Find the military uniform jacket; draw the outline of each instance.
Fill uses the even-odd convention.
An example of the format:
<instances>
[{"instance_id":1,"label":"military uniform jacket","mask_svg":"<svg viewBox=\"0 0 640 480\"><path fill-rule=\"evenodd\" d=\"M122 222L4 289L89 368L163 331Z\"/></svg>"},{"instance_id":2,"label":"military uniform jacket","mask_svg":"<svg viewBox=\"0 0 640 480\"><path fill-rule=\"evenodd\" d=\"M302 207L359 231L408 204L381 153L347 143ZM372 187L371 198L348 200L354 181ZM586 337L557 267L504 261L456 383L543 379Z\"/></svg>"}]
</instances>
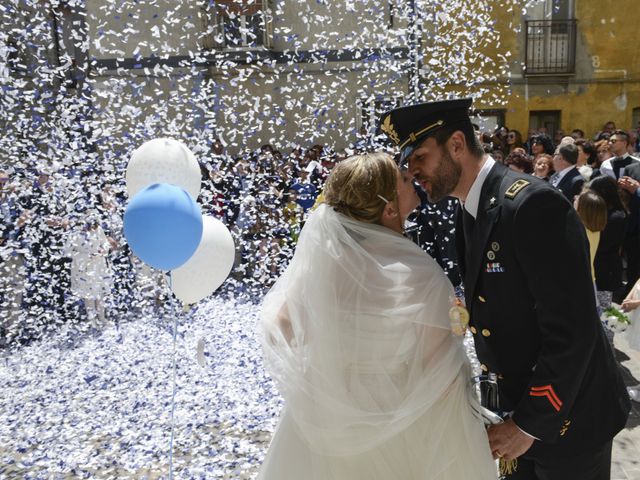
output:
<instances>
[{"instance_id":1,"label":"military uniform jacket","mask_svg":"<svg viewBox=\"0 0 640 480\"><path fill-rule=\"evenodd\" d=\"M513 411L513 420L523 430L538 439L525 455L534 458L568 456L605 443L624 427L630 408L630 402L619 370L597 314L589 263L589 253L585 230L572 206L562 194L547 183L497 164L492 167L482 187L478 212L471 238L465 238L460 211L456 228L456 243L461 272L464 280L466 305L471 315L470 326L482 370L497 373L502 410Z\"/></svg>"}]
</instances>

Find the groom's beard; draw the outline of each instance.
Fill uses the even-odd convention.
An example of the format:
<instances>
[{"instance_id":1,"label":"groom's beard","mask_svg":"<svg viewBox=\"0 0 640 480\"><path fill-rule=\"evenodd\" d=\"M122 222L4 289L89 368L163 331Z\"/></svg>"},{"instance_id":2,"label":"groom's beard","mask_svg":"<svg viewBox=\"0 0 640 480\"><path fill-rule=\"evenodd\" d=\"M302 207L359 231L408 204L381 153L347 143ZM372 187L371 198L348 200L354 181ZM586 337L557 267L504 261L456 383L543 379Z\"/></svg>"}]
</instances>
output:
<instances>
[{"instance_id":1,"label":"groom's beard","mask_svg":"<svg viewBox=\"0 0 640 480\"><path fill-rule=\"evenodd\" d=\"M439 165L429 180L430 186L430 191L427 191L428 198L431 203L435 203L451 194L457 185L461 176L462 170L461 166L455 163L445 147L441 147L442 156Z\"/></svg>"}]
</instances>

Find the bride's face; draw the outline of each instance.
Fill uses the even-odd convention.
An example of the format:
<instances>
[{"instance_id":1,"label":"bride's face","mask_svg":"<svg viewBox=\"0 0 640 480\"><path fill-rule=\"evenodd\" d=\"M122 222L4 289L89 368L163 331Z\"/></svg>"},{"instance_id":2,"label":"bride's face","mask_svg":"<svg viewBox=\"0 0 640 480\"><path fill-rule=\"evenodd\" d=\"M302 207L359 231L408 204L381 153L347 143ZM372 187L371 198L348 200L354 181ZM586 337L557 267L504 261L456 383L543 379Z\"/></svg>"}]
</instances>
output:
<instances>
[{"instance_id":1,"label":"bride's face","mask_svg":"<svg viewBox=\"0 0 640 480\"><path fill-rule=\"evenodd\" d=\"M420 204L420 200L416 192L413 181L413 177L407 170L399 170L397 183L398 203L399 213L403 222L412 211Z\"/></svg>"}]
</instances>

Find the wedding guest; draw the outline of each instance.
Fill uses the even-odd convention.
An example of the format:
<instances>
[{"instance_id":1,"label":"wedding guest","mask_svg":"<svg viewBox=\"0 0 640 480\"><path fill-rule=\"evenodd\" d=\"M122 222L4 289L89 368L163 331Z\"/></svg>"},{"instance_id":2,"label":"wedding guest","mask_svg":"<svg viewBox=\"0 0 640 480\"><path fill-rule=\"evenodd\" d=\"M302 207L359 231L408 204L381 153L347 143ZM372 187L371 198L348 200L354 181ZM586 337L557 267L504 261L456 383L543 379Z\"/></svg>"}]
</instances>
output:
<instances>
[{"instance_id":1,"label":"wedding guest","mask_svg":"<svg viewBox=\"0 0 640 480\"><path fill-rule=\"evenodd\" d=\"M595 268L594 263L600 240L601 232L606 228L608 214L607 205L604 199L598 194L592 190L585 188L576 198L574 205L582 222L585 227L590 249L590 264L595 287Z\"/></svg>"},{"instance_id":2,"label":"wedding guest","mask_svg":"<svg viewBox=\"0 0 640 480\"><path fill-rule=\"evenodd\" d=\"M578 139L574 142L578 149L578 158L576 166L586 182L590 180L593 174L594 169L598 162L597 155L597 149L593 143L584 139Z\"/></svg>"},{"instance_id":3,"label":"wedding guest","mask_svg":"<svg viewBox=\"0 0 640 480\"><path fill-rule=\"evenodd\" d=\"M517 151L514 151L509 154L505 160L504 165L513 170L519 172L529 174L533 173L534 170L533 163L529 155L528 155L521 150Z\"/></svg>"},{"instance_id":4,"label":"wedding guest","mask_svg":"<svg viewBox=\"0 0 640 480\"><path fill-rule=\"evenodd\" d=\"M518 130L509 130L506 141L507 147L508 149L507 154L511 153L517 148L523 148L524 146L523 142L522 135Z\"/></svg>"},{"instance_id":5,"label":"wedding guest","mask_svg":"<svg viewBox=\"0 0 640 480\"><path fill-rule=\"evenodd\" d=\"M527 136L527 140L524 144L523 147L525 150L529 155L533 155L532 148L533 140L537 135L538 133L536 129L529 129L528 132Z\"/></svg>"},{"instance_id":6,"label":"wedding guest","mask_svg":"<svg viewBox=\"0 0 640 480\"><path fill-rule=\"evenodd\" d=\"M554 172L553 161L552 156L547 154L543 154L538 156L535 162L533 175L543 180L548 181L551 176Z\"/></svg>"},{"instance_id":7,"label":"wedding guest","mask_svg":"<svg viewBox=\"0 0 640 480\"><path fill-rule=\"evenodd\" d=\"M576 141L580 139L584 139L585 137L584 131L580 129L573 129L571 133L571 135Z\"/></svg>"},{"instance_id":8,"label":"wedding guest","mask_svg":"<svg viewBox=\"0 0 640 480\"><path fill-rule=\"evenodd\" d=\"M584 180L577 169L576 164L578 157L578 148L573 144L567 144L560 147L557 154L554 155L553 160L555 173L550 178L549 183L554 187L561 191L570 202L573 203L574 197L579 194L584 184Z\"/></svg>"},{"instance_id":9,"label":"wedding guest","mask_svg":"<svg viewBox=\"0 0 640 480\"><path fill-rule=\"evenodd\" d=\"M553 142L556 147L561 145L562 141L565 137L565 135L564 130L560 129L557 129L554 134ZM572 138L573 141L573 137L568 137Z\"/></svg>"},{"instance_id":10,"label":"wedding guest","mask_svg":"<svg viewBox=\"0 0 640 480\"><path fill-rule=\"evenodd\" d=\"M125 202L123 193L116 183L104 185L99 195L98 207L102 221L101 226L109 242L108 263L111 267L113 278L113 283L111 295L112 307L117 315L112 318L117 321L135 313L131 308L135 295L134 291L135 277L130 248L123 234L123 218Z\"/></svg>"},{"instance_id":11,"label":"wedding guest","mask_svg":"<svg viewBox=\"0 0 640 480\"><path fill-rule=\"evenodd\" d=\"M494 149L498 149L502 151L505 156L509 154L509 147L507 141L507 137L509 130L506 126L497 126L494 133L491 137L491 142L494 146Z\"/></svg>"},{"instance_id":12,"label":"wedding guest","mask_svg":"<svg viewBox=\"0 0 640 480\"><path fill-rule=\"evenodd\" d=\"M626 294L640 276L640 163L636 163L626 168L623 177L618 181L618 185L624 192L629 212L627 230L623 250L623 255L626 260L626 269L627 291L623 292Z\"/></svg>"},{"instance_id":13,"label":"wedding guest","mask_svg":"<svg viewBox=\"0 0 640 480\"><path fill-rule=\"evenodd\" d=\"M491 154L495 161L499 163L504 164L504 158L505 156L502 150L498 149L496 149L491 151Z\"/></svg>"},{"instance_id":14,"label":"wedding guest","mask_svg":"<svg viewBox=\"0 0 640 480\"><path fill-rule=\"evenodd\" d=\"M609 148L613 158L608 159L603 162L600 168L601 172L617 180L623 175L624 169L634 163L640 162L640 159L631 156L628 151L629 143L629 135L623 130L615 130L609 140Z\"/></svg>"},{"instance_id":15,"label":"wedding guest","mask_svg":"<svg viewBox=\"0 0 640 480\"><path fill-rule=\"evenodd\" d=\"M110 248L109 242L100 224L100 220L97 212L87 212L86 217L79 223L77 227L67 238L67 242L65 246L66 256L71 257L71 291L79 298L83 300L88 318L94 328L98 328L106 323L105 308L105 301L111 290L112 275L107 263L107 255Z\"/></svg>"},{"instance_id":16,"label":"wedding guest","mask_svg":"<svg viewBox=\"0 0 640 480\"><path fill-rule=\"evenodd\" d=\"M552 155L554 154L555 148L552 142L550 137L544 134L539 134L531 139L531 144L532 154L534 157L534 162L538 156L545 154Z\"/></svg>"},{"instance_id":17,"label":"wedding guest","mask_svg":"<svg viewBox=\"0 0 640 480\"><path fill-rule=\"evenodd\" d=\"M24 206L26 219L21 234L22 240L29 250L24 260L27 270L27 281L24 301L27 308L27 314L33 319L32 326L37 328L66 320L72 316L69 311L70 306L65 299L70 288L69 261L63 254L65 231L69 227L66 218L64 190L56 188L58 173L43 165L39 170L30 192L21 201Z\"/></svg>"},{"instance_id":18,"label":"wedding guest","mask_svg":"<svg viewBox=\"0 0 640 480\"><path fill-rule=\"evenodd\" d=\"M599 140L594 143L596 150L597 155L594 159L592 164L593 172L590 179L593 179L602 174L601 170L602 163L611 158L613 158L609 148L609 140Z\"/></svg>"},{"instance_id":19,"label":"wedding guest","mask_svg":"<svg viewBox=\"0 0 640 480\"><path fill-rule=\"evenodd\" d=\"M616 181L607 175L603 175L589 182L588 187L603 198L607 206L607 223L601 234L599 243L594 262L597 292L600 308L605 309L611 305L613 293L621 287L623 268L621 252L625 238L627 225L627 212L620 197Z\"/></svg>"},{"instance_id":20,"label":"wedding guest","mask_svg":"<svg viewBox=\"0 0 640 480\"><path fill-rule=\"evenodd\" d=\"M20 231L26 219L22 214L22 209L19 203L17 184L13 182L10 173L5 170L0 170L0 343L11 343L17 336L20 329L19 324L25 277L24 257L20 245Z\"/></svg>"}]
</instances>

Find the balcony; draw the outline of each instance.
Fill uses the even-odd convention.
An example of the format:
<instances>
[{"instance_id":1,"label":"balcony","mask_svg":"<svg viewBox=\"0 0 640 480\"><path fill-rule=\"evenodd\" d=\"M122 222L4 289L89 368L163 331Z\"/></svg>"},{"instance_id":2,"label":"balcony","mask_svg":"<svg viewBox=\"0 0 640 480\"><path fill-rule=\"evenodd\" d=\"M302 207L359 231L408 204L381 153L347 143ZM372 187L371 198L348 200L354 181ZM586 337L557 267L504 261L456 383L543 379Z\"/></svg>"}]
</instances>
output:
<instances>
[{"instance_id":1,"label":"balcony","mask_svg":"<svg viewBox=\"0 0 640 480\"><path fill-rule=\"evenodd\" d=\"M540 20L526 21L526 33L525 76L552 76L573 75L575 71L576 45L576 32L577 22L574 18L569 20Z\"/></svg>"}]
</instances>

